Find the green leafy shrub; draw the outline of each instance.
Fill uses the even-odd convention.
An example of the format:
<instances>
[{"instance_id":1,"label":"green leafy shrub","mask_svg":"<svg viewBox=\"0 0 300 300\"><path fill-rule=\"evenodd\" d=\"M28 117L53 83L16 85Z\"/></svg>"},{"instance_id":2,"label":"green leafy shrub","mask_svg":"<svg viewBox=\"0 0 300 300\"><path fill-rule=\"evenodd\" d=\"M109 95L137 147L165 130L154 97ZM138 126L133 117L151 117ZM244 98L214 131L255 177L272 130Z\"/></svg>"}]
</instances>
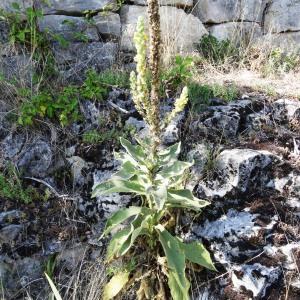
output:
<instances>
[{"instance_id":1,"label":"green leafy shrub","mask_svg":"<svg viewBox=\"0 0 300 300\"><path fill-rule=\"evenodd\" d=\"M233 58L237 56L238 54L238 50L228 39L219 41L217 38L211 35L204 35L197 46L197 48L200 54L206 59L213 63L218 64L223 64L227 57L228 58Z\"/></svg>"},{"instance_id":2,"label":"green leafy shrub","mask_svg":"<svg viewBox=\"0 0 300 300\"><path fill-rule=\"evenodd\" d=\"M79 116L79 112L78 91L76 87L72 86L68 86L63 89L61 93L53 96L49 92L45 91L41 92L34 96L30 97L30 93L27 92L27 100L21 105L19 118L18 123L25 126L33 124L35 118L39 117L42 118L47 117L50 119L55 119L59 121L62 126L64 126L74 121L78 120Z\"/></svg>"},{"instance_id":3,"label":"green leafy shrub","mask_svg":"<svg viewBox=\"0 0 300 300\"><path fill-rule=\"evenodd\" d=\"M22 202L26 204L31 203L33 199L37 197L37 194L35 190L31 187L23 188L17 171L12 165L10 165L5 172L0 172L0 197L6 199Z\"/></svg>"},{"instance_id":4,"label":"green leafy shrub","mask_svg":"<svg viewBox=\"0 0 300 300\"><path fill-rule=\"evenodd\" d=\"M161 77L161 93L163 94L167 93L167 94L172 91L176 91L183 86L187 84L192 75L193 58L188 56L186 57L182 57L184 56L176 55L174 61L170 67L169 67L165 70L163 70Z\"/></svg>"},{"instance_id":5,"label":"green leafy shrub","mask_svg":"<svg viewBox=\"0 0 300 300\"><path fill-rule=\"evenodd\" d=\"M139 19L134 39L137 50L137 74L131 73L131 85L133 100L138 111L149 125L151 136L143 140L137 139L138 145L131 144L128 140L121 137L120 141L125 151L116 154L116 158L121 162L121 168L107 181L93 186L93 196L104 195L112 193L132 193L140 199L140 206L132 206L120 209L108 219L102 236L114 233L107 248L106 260L109 265L120 259L124 266L119 268L119 272L113 272L113 276L104 288L103 300L112 299L123 289L129 288L134 283L140 282L140 287L137 293L139 299L147 298L152 299L159 298L170 299L170 295L175 300L189 300L189 290L190 284L186 275L186 267L190 264L197 264L211 270L215 270L209 253L200 242L185 243L178 237L174 235L176 222L175 210L185 209L199 212L210 203L196 198L190 190L184 188L183 180L185 172L191 167L193 163L181 161L177 158L181 150L181 143L176 144L164 149L159 149L161 131L170 123L175 116L185 108L188 100L188 93L187 88L183 89L180 98L176 99L174 109L162 120L157 112L158 106L157 98L149 96L159 90L157 86L149 92L147 83L146 44L147 38L145 34L143 20ZM156 36L150 39L150 51L156 52L155 43L160 38ZM158 71L155 67L160 58L156 56L157 60L150 63L151 73L157 75ZM169 291L164 290L167 276ZM152 84L156 84L160 81L151 79ZM159 29L159 23L151 25ZM134 259L134 264L129 263Z\"/></svg>"},{"instance_id":6,"label":"green leafy shrub","mask_svg":"<svg viewBox=\"0 0 300 300\"><path fill-rule=\"evenodd\" d=\"M81 96L87 99L102 101L107 97L111 87L129 88L129 78L128 74L124 72L120 72L109 70L99 73L92 69L87 71L85 80L81 89Z\"/></svg>"},{"instance_id":7,"label":"green leafy shrub","mask_svg":"<svg viewBox=\"0 0 300 300\"><path fill-rule=\"evenodd\" d=\"M198 112L202 111L208 104L209 106L209 100L213 98L220 98L228 102L233 100L237 98L238 94L238 90L236 86L232 85L226 86L215 84L210 85L208 84L203 85L194 82L188 85L189 91L189 97L193 111Z\"/></svg>"},{"instance_id":8,"label":"green leafy shrub","mask_svg":"<svg viewBox=\"0 0 300 300\"><path fill-rule=\"evenodd\" d=\"M300 67L300 61L299 54L295 53L287 53L281 49L279 48L275 48L270 52L267 58L267 60L263 68L263 71L264 75L275 74L286 73L292 71Z\"/></svg>"}]
</instances>

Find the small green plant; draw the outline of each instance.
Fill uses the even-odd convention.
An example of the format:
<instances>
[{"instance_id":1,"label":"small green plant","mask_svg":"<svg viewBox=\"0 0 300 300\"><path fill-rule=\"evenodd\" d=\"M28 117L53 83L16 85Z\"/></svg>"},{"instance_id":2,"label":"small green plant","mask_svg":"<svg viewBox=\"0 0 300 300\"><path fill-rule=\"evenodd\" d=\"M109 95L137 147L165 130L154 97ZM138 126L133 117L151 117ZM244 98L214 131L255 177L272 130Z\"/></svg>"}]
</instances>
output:
<instances>
[{"instance_id":1,"label":"small green plant","mask_svg":"<svg viewBox=\"0 0 300 300\"><path fill-rule=\"evenodd\" d=\"M198 112L202 111L205 107L209 105L209 100L213 98L220 98L228 102L236 99L238 95L238 91L237 87L233 85L225 86L217 84L211 84L213 85L205 84L204 85L193 82L188 85L189 91L189 97L193 111Z\"/></svg>"},{"instance_id":2,"label":"small green plant","mask_svg":"<svg viewBox=\"0 0 300 300\"><path fill-rule=\"evenodd\" d=\"M286 53L280 48L274 48L270 53L267 58L266 64L264 65L263 70L264 75L277 74L286 73L294 70L298 67L300 66L300 59L298 54L296 53Z\"/></svg>"},{"instance_id":3,"label":"small green plant","mask_svg":"<svg viewBox=\"0 0 300 300\"><path fill-rule=\"evenodd\" d=\"M15 167L11 165L10 164L4 172L0 172L0 197L6 199L22 202L26 204L31 203L34 198L36 198L36 191L31 187L23 188L21 182L19 178L19 175Z\"/></svg>"},{"instance_id":4,"label":"small green plant","mask_svg":"<svg viewBox=\"0 0 300 300\"><path fill-rule=\"evenodd\" d=\"M211 35L204 35L197 46L197 48L200 54L206 59L210 61L210 62L218 65L224 63L227 58L233 58L237 57L238 53L237 49L228 39L219 41L217 38Z\"/></svg>"},{"instance_id":5,"label":"small green plant","mask_svg":"<svg viewBox=\"0 0 300 300\"><path fill-rule=\"evenodd\" d=\"M102 101L108 96L109 91L112 87L127 88L129 87L129 77L127 73L120 71L119 72L111 70L107 70L98 74L94 69L89 69L86 74L86 78L81 89L81 96L87 99Z\"/></svg>"},{"instance_id":6,"label":"small green plant","mask_svg":"<svg viewBox=\"0 0 300 300\"><path fill-rule=\"evenodd\" d=\"M61 93L53 96L48 91L41 92L31 97L29 89L25 95L23 90L22 96L28 96L24 102L21 106L20 111L20 115L18 121L20 125L28 126L33 124L35 118L42 118L47 117L50 119L54 119L58 120L63 127L71 122L78 120L79 116L79 112L78 91L76 87L72 86L68 86L63 89Z\"/></svg>"},{"instance_id":7,"label":"small green plant","mask_svg":"<svg viewBox=\"0 0 300 300\"><path fill-rule=\"evenodd\" d=\"M162 94L163 94L167 93L168 97L170 91L177 91L180 87L180 89L187 84L192 75L193 58L188 56L186 57L182 57L184 56L176 55L173 64L165 70L162 72L161 79L161 84Z\"/></svg>"},{"instance_id":8,"label":"small green plant","mask_svg":"<svg viewBox=\"0 0 300 300\"><path fill-rule=\"evenodd\" d=\"M211 270L215 270L209 253L200 242L184 243L180 237L174 236L176 220L175 214L176 210L186 209L195 211L199 213L209 202L196 198L190 190L184 188L183 180L186 170L191 167L192 163L181 161L177 158L181 150L181 143L176 144L164 149L160 149L160 134L176 115L184 109L188 100L188 91L185 87L180 96L175 102L173 110L161 120L158 113L159 105L156 98L159 86L159 78L158 61L152 61L153 66L150 62L151 75L157 79L151 79L151 91L148 91L146 59L146 38L143 21L140 17L134 39L137 50L137 74L131 73L131 87L136 108L148 124L151 136L142 140L135 138L139 144L135 145L123 138L119 139L125 151L116 154L116 158L121 162L121 168L107 181L93 186L93 196L104 195L112 193L131 193L140 198L141 205L121 209L115 213L108 219L102 236L114 233L107 249L106 258L108 265L120 259L123 265L119 272L114 272L112 277L105 287L103 293L103 300L113 299L123 289L129 288L132 283L131 276L135 283L140 281L140 287L136 295L141 299L145 298L150 299L160 298L164 299L185 300L189 299L189 290L190 284L186 275L186 267L196 263ZM150 26L156 27L151 30L159 34L159 23L158 2L154 0L149 2ZM150 35L150 52L157 53L155 48L160 37ZM170 289L166 289L166 278ZM129 262L134 258L134 265Z\"/></svg>"},{"instance_id":9,"label":"small green plant","mask_svg":"<svg viewBox=\"0 0 300 300\"><path fill-rule=\"evenodd\" d=\"M126 125L127 126L120 126L113 128L109 128L103 124L99 124L101 125L99 129L97 130L95 129L87 131L82 135L82 141L86 144L99 144L107 142L116 142L118 145L120 137L128 138L128 137L133 135L137 132L135 127Z\"/></svg>"}]
</instances>

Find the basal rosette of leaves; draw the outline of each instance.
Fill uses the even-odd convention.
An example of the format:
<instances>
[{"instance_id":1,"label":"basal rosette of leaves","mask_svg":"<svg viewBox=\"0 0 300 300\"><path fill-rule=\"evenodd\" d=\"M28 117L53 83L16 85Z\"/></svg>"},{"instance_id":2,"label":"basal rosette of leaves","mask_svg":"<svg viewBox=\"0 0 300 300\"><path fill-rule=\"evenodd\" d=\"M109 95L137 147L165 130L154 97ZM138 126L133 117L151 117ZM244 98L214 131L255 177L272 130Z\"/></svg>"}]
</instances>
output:
<instances>
[{"instance_id":1,"label":"basal rosette of leaves","mask_svg":"<svg viewBox=\"0 0 300 300\"><path fill-rule=\"evenodd\" d=\"M125 151L116 154L116 158L121 161L121 166L118 172L114 174L110 180L93 186L93 197L113 193L130 193L140 196L142 202L142 206L133 206L121 209L115 213L108 219L102 237L114 232L107 249L107 262L109 263L121 257L134 255L138 249L147 256L158 265L154 270L160 270L157 276L168 279L168 284L172 298L176 300L182 300L189 299L189 290L190 284L185 273L187 262L197 264L211 270L215 270L209 253L201 243L195 242L186 244L178 237L172 235L168 230L173 230L174 217L172 219L172 209L186 209L195 211L199 213L203 207L208 206L209 202L196 198L190 190L182 188L182 178L187 169L191 167L192 163L178 160L181 144L175 144L166 149L159 151L153 156L148 143L140 140L138 145L131 144L128 140L121 138L121 143ZM130 278L137 271L137 267L132 270L122 270L114 275L104 289L103 299L111 299L130 283ZM159 294L165 294L161 286L156 295L154 289L150 287L151 271L147 282L147 277L141 280L140 288L138 292L140 299L151 299ZM157 299L169 299L165 296ZM148 289L148 296L144 293Z\"/></svg>"}]
</instances>

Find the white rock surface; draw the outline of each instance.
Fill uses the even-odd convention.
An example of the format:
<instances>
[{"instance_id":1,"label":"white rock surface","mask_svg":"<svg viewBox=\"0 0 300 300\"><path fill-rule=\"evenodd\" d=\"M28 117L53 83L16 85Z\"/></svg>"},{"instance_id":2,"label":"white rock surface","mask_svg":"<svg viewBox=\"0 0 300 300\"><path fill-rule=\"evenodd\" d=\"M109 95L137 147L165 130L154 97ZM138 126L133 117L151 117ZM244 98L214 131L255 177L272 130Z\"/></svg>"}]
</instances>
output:
<instances>
[{"instance_id":1,"label":"white rock surface","mask_svg":"<svg viewBox=\"0 0 300 300\"><path fill-rule=\"evenodd\" d=\"M291 31L300 31L300 0L272 0L267 10L265 18L265 31L266 33L270 32L275 33Z\"/></svg>"},{"instance_id":2,"label":"white rock surface","mask_svg":"<svg viewBox=\"0 0 300 300\"><path fill-rule=\"evenodd\" d=\"M262 29L259 24L252 22L227 22L229 23L224 23L210 26L208 29L209 33L214 36L219 40L225 40L227 39L233 42L233 43L237 42L237 43L244 40L249 41L253 41L257 39L258 37L262 36Z\"/></svg>"},{"instance_id":3,"label":"white rock surface","mask_svg":"<svg viewBox=\"0 0 300 300\"><path fill-rule=\"evenodd\" d=\"M193 5L193 0L159 0L159 4L162 6L173 6L185 8L188 7L192 7ZM147 5L147 0L133 0L133 3L136 5Z\"/></svg>"},{"instance_id":4,"label":"white rock surface","mask_svg":"<svg viewBox=\"0 0 300 300\"><path fill-rule=\"evenodd\" d=\"M194 49L194 43L198 43L203 35L208 33L200 20L193 15L185 13L184 10L173 7L163 6L165 7L160 7L161 21L161 25L163 48L165 52L172 51L192 52ZM146 7L141 6L124 5L120 12L122 27L121 50L126 52L135 51L133 40L133 36L135 31L138 18L140 16L146 17Z\"/></svg>"},{"instance_id":5,"label":"white rock surface","mask_svg":"<svg viewBox=\"0 0 300 300\"><path fill-rule=\"evenodd\" d=\"M39 5L43 10L47 14L55 14L74 15L78 15L83 14L87 11L100 11L105 9L108 10L112 10L117 9L117 5L115 0L47 0L45 1L38 1Z\"/></svg>"},{"instance_id":6,"label":"white rock surface","mask_svg":"<svg viewBox=\"0 0 300 300\"><path fill-rule=\"evenodd\" d=\"M194 14L200 18L203 23L213 23L215 24L240 20L260 22L262 17L262 13L264 9L265 3L263 0L213 0L215 1L207 0L199 0L195 2L195 7Z\"/></svg>"},{"instance_id":7,"label":"white rock surface","mask_svg":"<svg viewBox=\"0 0 300 300\"><path fill-rule=\"evenodd\" d=\"M263 186L267 180L266 169L272 162L273 156L270 152L264 151L258 151L250 149L232 149L230 150L225 150L216 158L214 174L214 180L206 182L202 181L199 183L197 191L200 195L208 197L223 197L229 194L234 194L237 192L246 192L250 186L263 187Z\"/></svg>"}]
</instances>

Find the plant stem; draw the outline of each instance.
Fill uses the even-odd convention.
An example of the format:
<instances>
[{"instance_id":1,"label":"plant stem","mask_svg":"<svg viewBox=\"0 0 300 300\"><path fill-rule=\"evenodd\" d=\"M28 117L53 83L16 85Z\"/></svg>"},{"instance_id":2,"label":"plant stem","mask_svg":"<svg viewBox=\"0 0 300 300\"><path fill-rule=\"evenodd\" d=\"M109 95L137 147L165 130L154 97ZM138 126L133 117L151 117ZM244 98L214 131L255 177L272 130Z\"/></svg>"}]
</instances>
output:
<instances>
[{"instance_id":1,"label":"plant stem","mask_svg":"<svg viewBox=\"0 0 300 300\"><path fill-rule=\"evenodd\" d=\"M150 36L149 45L150 54L149 59L149 65L151 73L151 91L150 95L151 103L151 115L152 125L150 129L153 136L153 147L152 151L154 156L160 143L161 130L160 125L159 99L159 89L160 83L159 76L160 70L159 66L160 62L160 45L161 39L160 24L159 5L158 0L148 0L148 7L149 29L149 38Z\"/></svg>"}]
</instances>

